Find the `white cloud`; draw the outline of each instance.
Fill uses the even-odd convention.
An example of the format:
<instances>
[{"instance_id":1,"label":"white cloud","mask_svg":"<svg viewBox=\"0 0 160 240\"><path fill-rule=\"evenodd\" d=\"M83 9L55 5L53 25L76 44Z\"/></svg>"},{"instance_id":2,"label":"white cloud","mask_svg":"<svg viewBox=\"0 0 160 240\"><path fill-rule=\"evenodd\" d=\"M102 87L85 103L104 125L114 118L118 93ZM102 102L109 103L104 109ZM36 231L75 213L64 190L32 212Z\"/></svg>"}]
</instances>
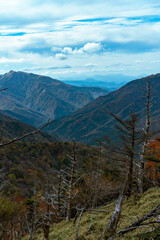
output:
<instances>
[{"instance_id":1,"label":"white cloud","mask_svg":"<svg viewBox=\"0 0 160 240\"><path fill-rule=\"evenodd\" d=\"M73 51L71 47L64 47L62 50L63 53L69 54L73 54Z\"/></svg>"},{"instance_id":2,"label":"white cloud","mask_svg":"<svg viewBox=\"0 0 160 240\"><path fill-rule=\"evenodd\" d=\"M100 43L96 43L92 42L93 43L86 43L83 47L79 48L76 48L72 49L71 47L67 47L61 48L61 52L68 55L79 55L89 53L89 54L91 53L95 53L100 51L101 49L101 45ZM54 49L53 47L52 50Z\"/></svg>"},{"instance_id":3,"label":"white cloud","mask_svg":"<svg viewBox=\"0 0 160 240\"><path fill-rule=\"evenodd\" d=\"M66 60L67 58L68 57L64 54L61 53L57 54L55 56L57 60Z\"/></svg>"},{"instance_id":4,"label":"white cloud","mask_svg":"<svg viewBox=\"0 0 160 240\"><path fill-rule=\"evenodd\" d=\"M1 59L0 57L0 63L22 63L24 60L24 58L14 59L2 57Z\"/></svg>"},{"instance_id":5,"label":"white cloud","mask_svg":"<svg viewBox=\"0 0 160 240\"><path fill-rule=\"evenodd\" d=\"M30 67L42 69L48 66L56 66L60 64L60 60L66 60L65 63L73 67L73 69L65 70L67 75L76 74L88 74L92 72L97 71L105 73L107 64L107 71L124 71L133 72L148 71L148 65L151 60L150 71L159 71L158 57L160 37L160 21L153 21L154 15L159 17L160 11L159 0L140 0L142 1L118 0L113 1L107 0L78 0L72 1L44 0L7 0L9 1L0 0L0 19L1 23L0 36L0 63L3 63L3 69L9 70L15 68L30 68ZM109 44L117 45L131 43L137 42L141 44L139 53L134 53L134 50L127 55L123 49L121 53L111 48ZM153 15L152 20L144 20L142 18ZM146 49L143 53L143 45L149 46L153 47ZM157 53L153 56L154 46ZM136 61L139 57L141 62L138 64ZM57 70L60 76L62 70ZM99 57L99 52L104 52ZM109 51L110 47L113 52ZM129 64L124 67L127 62Z\"/></svg>"},{"instance_id":6,"label":"white cloud","mask_svg":"<svg viewBox=\"0 0 160 240\"><path fill-rule=\"evenodd\" d=\"M101 47L100 43L87 43L85 46L84 44L83 51L91 53L94 52L98 52L101 48Z\"/></svg>"}]
</instances>

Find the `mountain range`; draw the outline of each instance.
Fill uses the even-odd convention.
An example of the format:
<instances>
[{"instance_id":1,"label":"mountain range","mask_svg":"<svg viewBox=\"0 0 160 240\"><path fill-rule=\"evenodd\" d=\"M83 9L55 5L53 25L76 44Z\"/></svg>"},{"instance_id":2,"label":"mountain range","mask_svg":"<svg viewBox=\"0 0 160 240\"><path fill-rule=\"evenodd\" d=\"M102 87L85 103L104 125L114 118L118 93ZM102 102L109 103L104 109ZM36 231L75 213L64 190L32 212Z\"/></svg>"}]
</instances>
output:
<instances>
[{"instance_id":1,"label":"mountain range","mask_svg":"<svg viewBox=\"0 0 160 240\"><path fill-rule=\"evenodd\" d=\"M118 83L114 82L110 82L100 81L90 78L91 79L81 80L74 80L76 81L72 80L73 81L69 80L64 81L64 83L79 87L97 87L105 89L110 92L113 91L117 90L117 89L126 84L126 82L122 82Z\"/></svg>"},{"instance_id":2,"label":"mountain range","mask_svg":"<svg viewBox=\"0 0 160 240\"><path fill-rule=\"evenodd\" d=\"M113 91L116 90L124 85L128 82L137 78L138 77L133 76L129 76L121 74L108 74L103 76L97 75L92 78L88 78L84 80L61 80L64 82L68 84L75 85L73 86L86 87L99 87L105 89L109 91Z\"/></svg>"},{"instance_id":3,"label":"mountain range","mask_svg":"<svg viewBox=\"0 0 160 240\"><path fill-rule=\"evenodd\" d=\"M5 88L9 89L0 93L0 109L4 111L9 116L18 119L23 122L37 127L49 119L56 119L70 114L92 101L99 96L105 95L109 92L105 89L90 87L78 87L63 83L62 82L52 78L35 74L30 73L10 71L10 72L0 76L0 89Z\"/></svg>"},{"instance_id":4,"label":"mountain range","mask_svg":"<svg viewBox=\"0 0 160 240\"><path fill-rule=\"evenodd\" d=\"M94 139L100 138L104 135L108 135L116 140L117 136L114 126L115 121L110 114L111 112L119 117L123 119L127 118L129 114L134 113L138 113L141 120L140 125L145 122L146 110L144 104L144 97L146 88L146 84L148 77L135 80L128 83L124 86L119 89L104 96L99 97L95 100L69 116L61 118L55 122L52 126L50 130L54 136L61 138L59 139L71 140L74 138L78 141L90 144L96 143ZM152 93L154 103L151 109L152 122L154 122L154 128L159 128L160 112L160 74L159 74L149 76L151 85L151 95Z\"/></svg>"},{"instance_id":5,"label":"mountain range","mask_svg":"<svg viewBox=\"0 0 160 240\"><path fill-rule=\"evenodd\" d=\"M23 128L25 133L33 127L23 124L27 123L33 126L37 126L47 122L48 118L57 119L54 123L48 127L47 131L54 136L52 140L51 136L47 135L47 141L54 141L55 137L64 140L71 141L74 137L77 141L89 144L95 144L95 139L100 139L104 135L109 135L113 140L117 139L117 133L114 127L115 120L111 117L110 113L116 114L119 118L126 119L130 113L138 113L140 117L140 125L141 127L145 120L146 111L143 98L144 98L147 80L150 78L152 95L154 99L154 103L151 112L152 121L155 129L159 128L160 111L159 107L160 99L160 74L153 75L132 81L115 91L109 93L105 90L100 88L84 87L77 87L69 85L55 79L30 73L18 72L10 71L10 72L0 76L0 88L9 88L5 91L0 93L0 104L1 112L0 112L2 121L1 126L1 136L4 136L8 138L23 134ZM20 132L14 131L14 128L20 129ZM20 120L21 122L11 119L10 117ZM41 142L45 141L42 136Z\"/></svg>"}]
</instances>

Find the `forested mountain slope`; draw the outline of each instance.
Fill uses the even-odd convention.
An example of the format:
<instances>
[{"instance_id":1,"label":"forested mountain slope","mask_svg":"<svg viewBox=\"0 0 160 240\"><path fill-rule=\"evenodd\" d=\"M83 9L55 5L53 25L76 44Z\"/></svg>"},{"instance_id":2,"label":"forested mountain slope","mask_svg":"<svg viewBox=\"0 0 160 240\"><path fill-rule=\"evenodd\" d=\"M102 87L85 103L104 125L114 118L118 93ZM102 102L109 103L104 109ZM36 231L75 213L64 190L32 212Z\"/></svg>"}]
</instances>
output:
<instances>
[{"instance_id":1,"label":"forested mountain slope","mask_svg":"<svg viewBox=\"0 0 160 240\"><path fill-rule=\"evenodd\" d=\"M148 77L139 79L135 80L128 83L120 89L110 93L108 95L97 98L96 100L88 104L70 116L64 117L56 121L54 125L52 125L51 130L53 135L62 139L69 140L76 138L77 141L88 143L95 143L94 138L100 138L102 135L107 134L115 139L116 135L114 125L115 122L109 113L113 113L122 119L126 119L129 114L134 113L139 113L141 120L141 127L144 122L146 113L146 109L144 105L146 99L144 99L146 88L146 84ZM154 128L157 128L159 123L156 121L160 121L160 74L159 74L149 76L151 85L151 92L153 104L151 111L152 122L154 122Z\"/></svg>"},{"instance_id":2,"label":"forested mountain slope","mask_svg":"<svg viewBox=\"0 0 160 240\"><path fill-rule=\"evenodd\" d=\"M82 87L78 87L69 85L55 79L48 77L34 74L30 73L9 71L10 72L0 76L0 88L9 88L0 94L0 109L8 113L11 117L15 117L21 121L36 126L45 122L49 119L53 119L68 115L92 101L99 96L104 95L108 93L108 91L100 88L88 87L90 88Z\"/></svg>"},{"instance_id":3,"label":"forested mountain slope","mask_svg":"<svg viewBox=\"0 0 160 240\"><path fill-rule=\"evenodd\" d=\"M56 182L56 169L58 170L62 167L66 167L70 161L66 154L71 154L72 150L72 143L68 142L52 142L40 143L18 142L1 148L0 155L0 169L4 169L5 177L7 182L3 189L5 192L17 195L26 198L30 197L33 193L34 181L36 181L36 185L39 190L41 190L47 186L48 189L51 189ZM88 147L83 144L77 143L77 147L79 150L78 156L81 166L90 160L88 159L94 159L97 153L93 147Z\"/></svg>"},{"instance_id":4,"label":"forested mountain slope","mask_svg":"<svg viewBox=\"0 0 160 240\"><path fill-rule=\"evenodd\" d=\"M15 119L8 117L10 116L5 115L3 111L0 111L0 139L12 139L16 137L19 137L25 134L37 130L34 127L27 124L21 122ZM54 136L50 135L45 132L42 131L38 133L23 139L21 141L33 143L31 142L36 142L40 143L40 142L44 143L49 142L55 142L56 140Z\"/></svg>"}]
</instances>

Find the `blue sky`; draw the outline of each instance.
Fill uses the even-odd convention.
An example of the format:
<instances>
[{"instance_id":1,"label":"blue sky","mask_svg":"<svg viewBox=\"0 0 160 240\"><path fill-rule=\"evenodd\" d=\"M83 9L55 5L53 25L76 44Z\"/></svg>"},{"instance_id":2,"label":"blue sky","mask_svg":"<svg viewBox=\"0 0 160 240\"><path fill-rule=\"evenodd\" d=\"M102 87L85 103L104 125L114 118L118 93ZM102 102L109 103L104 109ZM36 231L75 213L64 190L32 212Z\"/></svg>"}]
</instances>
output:
<instances>
[{"instance_id":1,"label":"blue sky","mask_svg":"<svg viewBox=\"0 0 160 240\"><path fill-rule=\"evenodd\" d=\"M112 1L108 0L76 0L72 1L56 0L6 0L8 1L0 0L0 75L10 70L32 72L49 76L60 79L83 79L97 75L103 75L121 73L126 75L141 76L160 72L160 1L136 0L132 1L128 0L116 0Z\"/></svg>"}]
</instances>

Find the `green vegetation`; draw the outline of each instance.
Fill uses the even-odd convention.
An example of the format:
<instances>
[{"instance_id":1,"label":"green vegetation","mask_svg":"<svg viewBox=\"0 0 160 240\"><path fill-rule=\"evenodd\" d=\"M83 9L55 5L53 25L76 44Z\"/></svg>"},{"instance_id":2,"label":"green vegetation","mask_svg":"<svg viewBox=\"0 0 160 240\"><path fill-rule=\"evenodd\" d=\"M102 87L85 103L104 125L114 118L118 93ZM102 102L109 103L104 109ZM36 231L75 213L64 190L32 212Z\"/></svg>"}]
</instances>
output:
<instances>
[{"instance_id":1,"label":"green vegetation","mask_svg":"<svg viewBox=\"0 0 160 240\"><path fill-rule=\"evenodd\" d=\"M118 230L122 229L127 226L132 222L150 211L159 203L160 195L160 188L156 187L155 188L151 188L147 191L142 196L138 195L136 197L136 202L132 197L124 201L120 223L118 226ZM115 202L106 205L100 208L98 208L95 214L87 212L83 214L79 230L79 240L96 240L99 235L108 222L115 207ZM61 222L53 225L51 229L50 240L70 240L74 239L75 234L76 230L76 225L74 226L71 220L68 224L65 220ZM121 240L126 240L130 239L137 240L139 239L144 240L160 239L160 232L157 230L150 234L146 234L144 233L151 229L150 227L141 228L129 233L122 237L118 237L114 239ZM43 240L43 234L39 234L36 239L39 240ZM159 238L156 237L158 233Z\"/></svg>"},{"instance_id":2,"label":"green vegetation","mask_svg":"<svg viewBox=\"0 0 160 240\"><path fill-rule=\"evenodd\" d=\"M59 170L59 168L68 164L68 159L66 155L71 153L72 149L72 144L68 142L42 143L28 143L18 142L18 143L7 146L1 149L0 154L0 169L5 169L6 176L5 179L9 180L6 184L4 189L6 193L15 194L24 198L27 198L31 196L34 179L36 179L37 187L38 185L41 190L47 182L52 185L55 183L55 169ZM88 147L83 144L76 144L79 149L79 160L82 166L87 162L91 161L96 157L95 148L93 147Z\"/></svg>"},{"instance_id":3,"label":"green vegetation","mask_svg":"<svg viewBox=\"0 0 160 240\"><path fill-rule=\"evenodd\" d=\"M35 131L36 130L34 127L19 121L15 119L10 118L9 116L0 113L0 141L1 139L1 138L6 140L7 139L13 139L13 138L21 136L29 132ZM46 133L41 131L40 133L33 135L30 136L26 138L22 139L22 142L39 143L51 142L55 142L56 141L55 137L52 136Z\"/></svg>"},{"instance_id":4,"label":"green vegetation","mask_svg":"<svg viewBox=\"0 0 160 240\"><path fill-rule=\"evenodd\" d=\"M118 129L120 141L114 144L108 136L104 136L104 141L97 140L98 146L87 146L74 140L72 142L59 142L54 140L51 136L47 136L47 140L43 143L43 134L40 135L41 139L35 143L36 138L31 139L27 142L23 141L19 143L18 139L24 139L24 134L28 131L26 126L22 134L23 127L19 128L17 122L8 124L4 127L6 119L3 119L1 123L2 127L6 133L5 137L10 138L7 133L11 133L11 141L1 145L0 158L0 206L1 204L0 215L1 227L0 232L2 240L8 239L21 240L24 236L24 240L43 240L63 240L89 240L138 239L143 240L160 239L160 192L159 188L160 184L159 162L154 162L155 158L160 160L160 142L157 138L150 140L150 109L151 105L150 98L150 77L147 81L146 118L146 125L142 130L138 114L129 114L127 119L123 121L123 115L120 119L116 114L109 114L117 121L116 128ZM80 128L81 125L72 126L72 132L74 135L74 128L84 132L86 139L88 135L84 127L87 119L83 118L83 127ZM100 116L95 113L94 118L91 122L90 127L96 127L95 121L98 121ZM31 131L30 135L36 135L37 131ZM14 138L14 134L23 136L20 138Z\"/></svg>"}]
</instances>

